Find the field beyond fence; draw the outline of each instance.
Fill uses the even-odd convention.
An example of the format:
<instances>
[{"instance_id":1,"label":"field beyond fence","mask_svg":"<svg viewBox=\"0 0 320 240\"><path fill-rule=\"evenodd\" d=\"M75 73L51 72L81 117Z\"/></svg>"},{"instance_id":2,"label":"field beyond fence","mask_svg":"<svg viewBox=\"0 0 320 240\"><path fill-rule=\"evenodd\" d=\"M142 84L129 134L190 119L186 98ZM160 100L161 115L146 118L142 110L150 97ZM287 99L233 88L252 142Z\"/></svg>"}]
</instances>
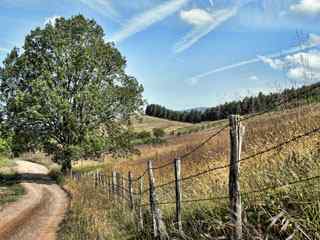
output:
<instances>
[{"instance_id":1,"label":"field beyond fence","mask_svg":"<svg viewBox=\"0 0 320 240\"><path fill-rule=\"evenodd\" d=\"M247 218L251 213L248 204L252 198L257 205L250 207L259 208L259 201L264 202L259 198L269 198L271 202L276 200L277 196L281 198L287 194L297 196L301 195L301 199L305 198L305 204L319 203L320 167L319 159L320 153L319 147L320 117L319 112L312 106L286 112L286 118L276 112L267 118L262 118L266 114L270 114L274 109L241 118L236 115L230 116L229 123L224 125L209 135L205 140L171 159L163 161L155 161L149 160L132 163L129 170L120 166L117 170L104 172L100 171L85 173L74 173L72 178L78 181L85 180L104 192L110 202L123 206L134 215L137 231L147 232L155 239L171 239L172 235L182 239L188 239L188 234L190 230L184 220L183 214L189 208L191 204L212 203L214 207L226 209L220 219L227 219L228 225L214 231L221 235L233 240L240 239L250 239L251 230L248 230ZM312 231L307 231L301 224L294 222L289 224L286 211L281 208L275 210L279 215L271 216L270 228L281 220L285 239L289 239L290 235L302 237L297 239L319 239L320 226L315 224ZM217 160L213 162L207 161L207 156L194 161L193 155L215 139L214 148L208 152ZM277 108L282 107L292 99L287 99L278 103ZM164 216L170 217L172 225L169 230ZM291 227L292 232L287 231ZM210 226L201 226L207 228Z\"/></svg>"}]
</instances>

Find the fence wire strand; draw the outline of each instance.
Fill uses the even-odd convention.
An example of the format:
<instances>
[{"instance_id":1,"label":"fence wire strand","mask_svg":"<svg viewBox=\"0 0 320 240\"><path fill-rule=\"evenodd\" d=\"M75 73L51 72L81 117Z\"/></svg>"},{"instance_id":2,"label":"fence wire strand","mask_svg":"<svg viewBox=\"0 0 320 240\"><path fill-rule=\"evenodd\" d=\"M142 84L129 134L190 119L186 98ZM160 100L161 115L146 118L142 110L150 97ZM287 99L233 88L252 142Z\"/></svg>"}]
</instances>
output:
<instances>
[{"instance_id":1,"label":"fence wire strand","mask_svg":"<svg viewBox=\"0 0 320 240\"><path fill-rule=\"evenodd\" d=\"M294 142L304 137L306 137L318 132L320 132L320 127L299 135L293 138L283 142L277 145L256 153L244 158L237 162L243 162L256 157L267 153L271 151L282 147L292 142ZM232 165L228 164L221 166L207 169L207 170L185 177L181 177L180 182L181 182L201 176L211 172L228 168ZM169 185L175 183L175 179L166 183L155 186L155 189L159 189ZM149 191L150 191L150 189L146 189L143 193L144 194Z\"/></svg>"},{"instance_id":2,"label":"fence wire strand","mask_svg":"<svg viewBox=\"0 0 320 240\"><path fill-rule=\"evenodd\" d=\"M297 184L314 180L319 179L320 179L320 175L316 176L310 177L309 178L301 179L284 184L277 186L270 186L255 190L241 193L241 196L245 196L259 193L263 193L270 190L274 190L285 187ZM222 197L203 198L198 199L194 199L182 200L181 203L187 203L200 202L218 200L228 199L231 197L227 196L220 196ZM166 202L162 202L156 203L159 205L165 205L176 204L176 202L174 201L170 201ZM148 206L148 204L143 204L145 205L140 205L143 206Z\"/></svg>"}]
</instances>

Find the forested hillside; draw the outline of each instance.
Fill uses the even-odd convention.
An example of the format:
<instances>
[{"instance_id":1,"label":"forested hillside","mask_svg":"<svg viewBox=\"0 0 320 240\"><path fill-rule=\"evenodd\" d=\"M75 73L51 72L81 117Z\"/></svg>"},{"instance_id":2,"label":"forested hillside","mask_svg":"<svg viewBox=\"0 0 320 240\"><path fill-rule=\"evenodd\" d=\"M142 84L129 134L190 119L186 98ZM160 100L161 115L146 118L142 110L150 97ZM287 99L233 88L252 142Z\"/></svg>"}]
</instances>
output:
<instances>
[{"instance_id":1,"label":"forested hillside","mask_svg":"<svg viewBox=\"0 0 320 240\"><path fill-rule=\"evenodd\" d=\"M319 88L320 83L319 82L309 86L304 86L297 88L286 89L279 93L264 94L261 92L256 96L245 97L241 100L228 102L208 109L204 111L195 110L187 111L177 111L168 109L163 106L155 104L148 105L145 111L146 115L177 121L195 123L206 121L214 121L227 118L230 114L239 114L243 115L255 113L263 111L267 109L274 108L277 110L277 104L282 101L287 101L293 108L297 103L295 99L299 96L299 102L303 101L312 102L320 102L320 92ZM304 93L308 92L308 94Z\"/></svg>"}]
</instances>

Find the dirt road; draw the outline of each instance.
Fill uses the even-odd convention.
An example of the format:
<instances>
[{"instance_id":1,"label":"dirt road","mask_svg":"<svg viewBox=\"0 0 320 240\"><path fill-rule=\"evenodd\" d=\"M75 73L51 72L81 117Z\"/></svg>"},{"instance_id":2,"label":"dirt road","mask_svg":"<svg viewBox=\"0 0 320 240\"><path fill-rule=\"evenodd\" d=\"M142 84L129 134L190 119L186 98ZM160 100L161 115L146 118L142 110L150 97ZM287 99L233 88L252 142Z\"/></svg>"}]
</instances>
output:
<instances>
[{"instance_id":1,"label":"dirt road","mask_svg":"<svg viewBox=\"0 0 320 240\"><path fill-rule=\"evenodd\" d=\"M68 203L67 194L47 176L48 171L44 166L26 161L22 161L18 160L16 169L19 174L21 174L21 183L27 193L17 202L10 204L0 211L0 240L52 240L56 239L56 232L60 223L63 219Z\"/></svg>"}]
</instances>

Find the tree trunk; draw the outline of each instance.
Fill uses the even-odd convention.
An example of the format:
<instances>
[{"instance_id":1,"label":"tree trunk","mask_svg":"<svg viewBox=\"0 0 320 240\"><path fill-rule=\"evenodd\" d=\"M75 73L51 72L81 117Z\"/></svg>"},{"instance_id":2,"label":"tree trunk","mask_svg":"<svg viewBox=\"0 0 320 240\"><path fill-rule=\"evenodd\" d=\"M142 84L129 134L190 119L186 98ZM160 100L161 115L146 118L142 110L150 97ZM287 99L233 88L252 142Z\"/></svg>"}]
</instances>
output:
<instances>
[{"instance_id":1,"label":"tree trunk","mask_svg":"<svg viewBox=\"0 0 320 240\"><path fill-rule=\"evenodd\" d=\"M68 173L69 175L72 169L71 160L69 159L64 159L62 162L61 170L63 174L67 175Z\"/></svg>"}]
</instances>

